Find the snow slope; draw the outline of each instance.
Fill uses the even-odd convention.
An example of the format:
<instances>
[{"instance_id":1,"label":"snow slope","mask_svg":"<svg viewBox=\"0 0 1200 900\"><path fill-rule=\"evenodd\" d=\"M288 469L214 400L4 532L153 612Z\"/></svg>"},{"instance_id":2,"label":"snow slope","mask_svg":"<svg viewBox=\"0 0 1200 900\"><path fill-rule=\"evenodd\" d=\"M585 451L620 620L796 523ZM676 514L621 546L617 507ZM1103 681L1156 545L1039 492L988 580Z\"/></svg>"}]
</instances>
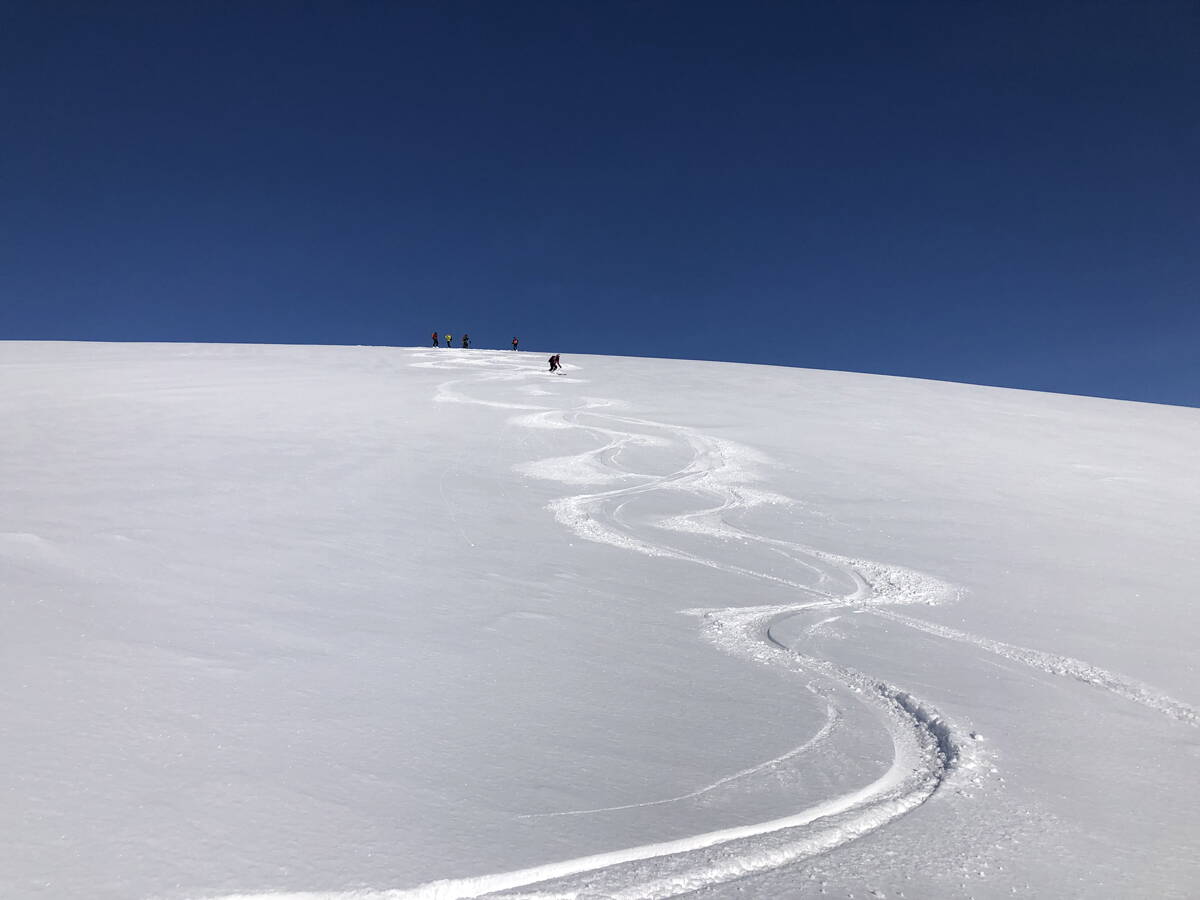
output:
<instances>
[{"instance_id":1,"label":"snow slope","mask_svg":"<svg viewBox=\"0 0 1200 900\"><path fill-rule=\"evenodd\" d=\"M854 374L677 361L568 356L563 375L547 374L543 354L393 348L0 343L0 608L1 612L0 897L186 898L715 897L1196 896L1200 891L1200 688L1196 677L1200 411Z\"/></svg>"}]
</instances>

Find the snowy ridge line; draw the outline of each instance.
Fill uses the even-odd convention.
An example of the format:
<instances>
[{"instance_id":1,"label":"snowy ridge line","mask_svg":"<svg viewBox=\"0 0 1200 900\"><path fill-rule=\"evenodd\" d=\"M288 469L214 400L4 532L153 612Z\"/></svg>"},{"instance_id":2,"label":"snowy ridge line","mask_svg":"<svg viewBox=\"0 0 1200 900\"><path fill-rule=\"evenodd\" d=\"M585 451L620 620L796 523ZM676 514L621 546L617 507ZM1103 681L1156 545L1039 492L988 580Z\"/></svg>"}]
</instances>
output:
<instances>
[{"instance_id":1,"label":"snowy ridge line","mask_svg":"<svg viewBox=\"0 0 1200 900\"><path fill-rule=\"evenodd\" d=\"M803 754L824 741L835 729L841 717L840 712L832 705L827 705L826 720L817 733L800 745L778 756L759 764L740 770L693 791L673 797L650 801L615 806L541 813L523 814L517 818L527 819L585 815L626 810L675 803L698 797L738 780L760 772Z\"/></svg>"},{"instance_id":2,"label":"snowy ridge line","mask_svg":"<svg viewBox=\"0 0 1200 900\"><path fill-rule=\"evenodd\" d=\"M875 608L868 610L871 614L944 639L971 644L1000 656L1055 675L1072 678L1111 692L1123 698L1150 708L1178 721L1194 726L1200 726L1200 709L1162 693L1145 684L1078 659L1023 647L972 634L942 625L931 623L889 610Z\"/></svg>"}]
</instances>

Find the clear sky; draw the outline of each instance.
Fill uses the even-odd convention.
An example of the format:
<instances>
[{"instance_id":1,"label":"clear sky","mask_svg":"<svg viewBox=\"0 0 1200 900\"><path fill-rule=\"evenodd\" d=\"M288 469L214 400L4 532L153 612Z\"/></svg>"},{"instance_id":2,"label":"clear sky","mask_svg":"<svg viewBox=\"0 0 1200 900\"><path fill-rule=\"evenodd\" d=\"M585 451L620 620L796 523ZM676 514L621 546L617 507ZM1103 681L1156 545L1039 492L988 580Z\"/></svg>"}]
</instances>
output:
<instances>
[{"instance_id":1,"label":"clear sky","mask_svg":"<svg viewBox=\"0 0 1200 900\"><path fill-rule=\"evenodd\" d=\"M10 2L0 4L0 338L395 344L424 344L432 330L471 333L477 346L506 346L515 333L537 351L686 357L868 371L1200 406L1200 6L1193 2L786 2L102 3Z\"/></svg>"}]
</instances>

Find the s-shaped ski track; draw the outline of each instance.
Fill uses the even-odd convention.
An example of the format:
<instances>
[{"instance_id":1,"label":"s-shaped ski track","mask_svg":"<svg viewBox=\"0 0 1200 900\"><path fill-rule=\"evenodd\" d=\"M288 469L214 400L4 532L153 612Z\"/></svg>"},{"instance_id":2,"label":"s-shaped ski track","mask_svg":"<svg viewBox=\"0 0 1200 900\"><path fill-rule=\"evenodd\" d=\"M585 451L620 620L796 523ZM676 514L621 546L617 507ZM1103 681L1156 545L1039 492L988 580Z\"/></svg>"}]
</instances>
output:
<instances>
[{"instance_id":1,"label":"s-shaped ski track","mask_svg":"<svg viewBox=\"0 0 1200 900\"><path fill-rule=\"evenodd\" d=\"M459 385L518 381L542 373L520 360L504 360L489 372L445 382L437 389L437 401L479 404L524 411L509 424L592 432L604 445L574 456L523 464L522 473L568 484L635 481L609 490L564 496L549 505L557 520L583 539L651 556L669 558L795 589L805 600L788 605L686 610L700 618L705 636L723 651L818 677L874 708L891 737L895 751L890 769L868 785L777 819L493 874L439 880L405 889L225 895L221 900L455 900L501 893L544 900L597 894L621 900L667 898L766 871L836 849L903 816L932 797L945 779L980 766L980 751L961 731L911 694L870 675L809 655L777 638L774 627L785 619L816 610L869 612L947 639L969 643L1037 668L1082 679L1195 725L1197 711L1135 682L1082 663L947 629L884 608L901 605L944 603L958 596L953 587L915 570L845 557L799 544L749 533L728 523L728 516L764 503L787 504L795 502L754 489L754 468L767 462L752 449L687 428L617 414L618 403L593 400L576 409L478 398L459 390ZM806 570L819 572L821 585L841 580L852 588L847 594L830 593L810 584L676 548L635 533L616 511L634 497L657 492L679 492L707 502L703 510L651 523L662 531L735 538L770 547ZM616 465L615 460L627 446L663 443L690 447L691 461L669 475L642 476ZM468 368L451 358L425 353L430 361L415 364L432 368ZM803 750L799 749L715 782L728 783ZM622 807L543 814L580 815ZM630 806L677 801L691 795Z\"/></svg>"}]
</instances>

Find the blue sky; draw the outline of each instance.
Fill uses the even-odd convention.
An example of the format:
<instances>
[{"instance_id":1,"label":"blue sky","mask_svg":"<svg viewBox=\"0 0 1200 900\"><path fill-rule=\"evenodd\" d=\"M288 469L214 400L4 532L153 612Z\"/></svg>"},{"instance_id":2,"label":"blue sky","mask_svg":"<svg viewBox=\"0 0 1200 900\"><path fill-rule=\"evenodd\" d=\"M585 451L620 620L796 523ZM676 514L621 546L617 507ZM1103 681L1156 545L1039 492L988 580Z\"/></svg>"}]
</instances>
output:
<instances>
[{"instance_id":1,"label":"blue sky","mask_svg":"<svg viewBox=\"0 0 1200 900\"><path fill-rule=\"evenodd\" d=\"M1189 2L844 3L367 3L129 4L4 3L0 19L0 338L418 344L433 330L471 333L477 346L505 346L514 333L536 350L702 358L887 373L1200 406L1196 347L1200 332L1200 8Z\"/></svg>"}]
</instances>

